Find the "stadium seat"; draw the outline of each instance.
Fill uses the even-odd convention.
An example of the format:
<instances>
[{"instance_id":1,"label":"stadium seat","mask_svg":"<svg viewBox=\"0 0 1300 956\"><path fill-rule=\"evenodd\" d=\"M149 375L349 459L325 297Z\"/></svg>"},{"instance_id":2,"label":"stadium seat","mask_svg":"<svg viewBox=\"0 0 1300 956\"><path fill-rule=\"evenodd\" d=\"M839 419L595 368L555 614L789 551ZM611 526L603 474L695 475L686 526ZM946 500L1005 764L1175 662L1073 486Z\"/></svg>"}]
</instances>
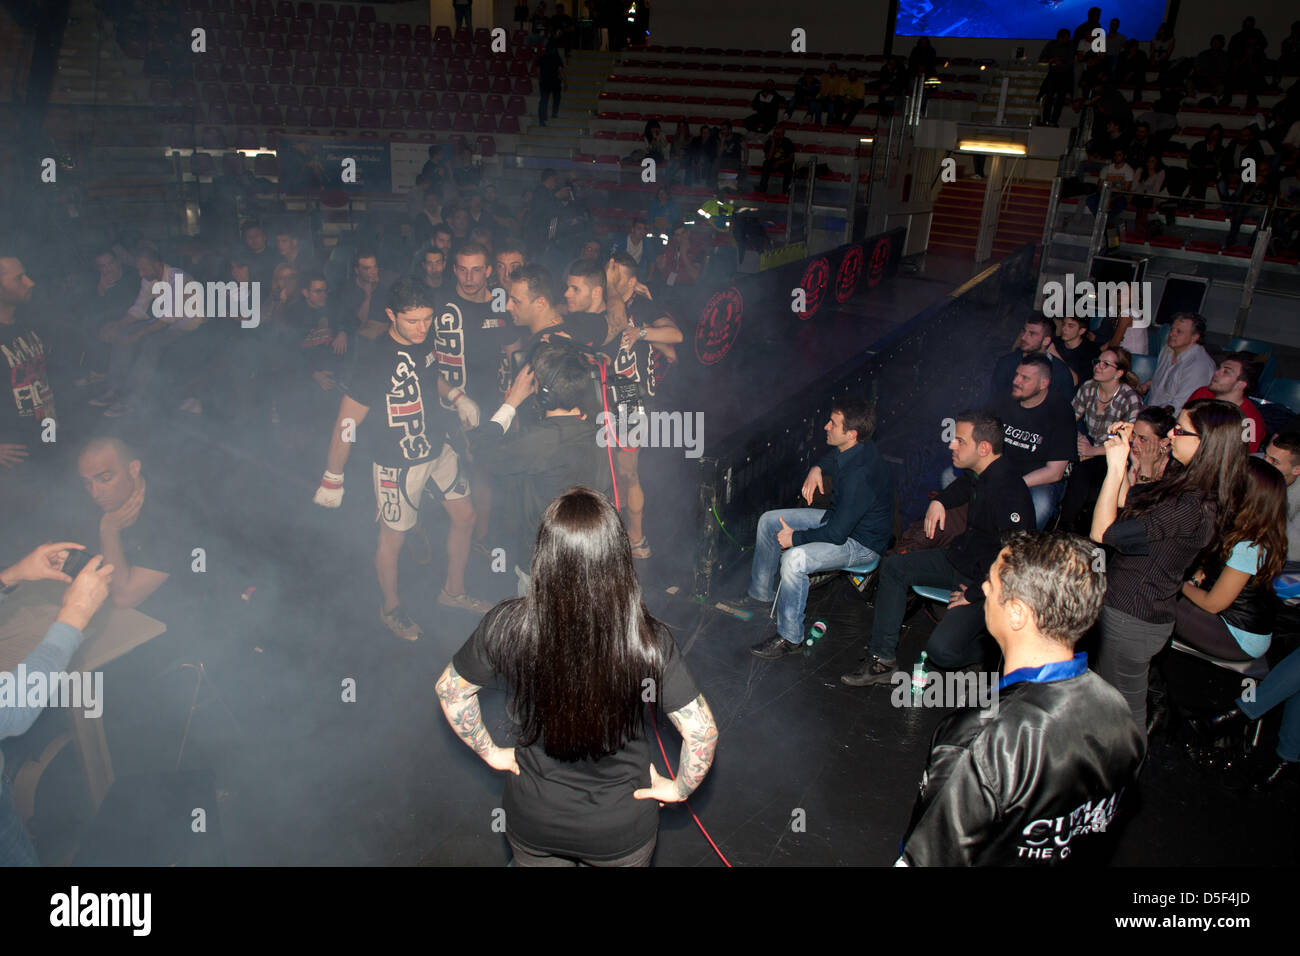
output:
<instances>
[{"instance_id":1,"label":"stadium seat","mask_svg":"<svg viewBox=\"0 0 1300 956\"><path fill-rule=\"evenodd\" d=\"M1276 346L1265 341L1246 338L1236 338L1229 341L1225 350L1229 352L1241 351L1250 352L1260 356L1267 355L1268 357L1260 374L1255 394L1264 394L1275 378L1277 369Z\"/></svg>"},{"instance_id":2,"label":"stadium seat","mask_svg":"<svg viewBox=\"0 0 1300 956\"><path fill-rule=\"evenodd\" d=\"M1268 401L1283 405L1294 414L1300 414L1300 380L1287 378L1274 378L1267 389L1262 392L1264 398Z\"/></svg>"},{"instance_id":3,"label":"stadium seat","mask_svg":"<svg viewBox=\"0 0 1300 956\"><path fill-rule=\"evenodd\" d=\"M1153 355L1140 355L1136 354L1131 356L1131 370L1141 383L1151 380L1156 368L1158 357Z\"/></svg>"}]
</instances>

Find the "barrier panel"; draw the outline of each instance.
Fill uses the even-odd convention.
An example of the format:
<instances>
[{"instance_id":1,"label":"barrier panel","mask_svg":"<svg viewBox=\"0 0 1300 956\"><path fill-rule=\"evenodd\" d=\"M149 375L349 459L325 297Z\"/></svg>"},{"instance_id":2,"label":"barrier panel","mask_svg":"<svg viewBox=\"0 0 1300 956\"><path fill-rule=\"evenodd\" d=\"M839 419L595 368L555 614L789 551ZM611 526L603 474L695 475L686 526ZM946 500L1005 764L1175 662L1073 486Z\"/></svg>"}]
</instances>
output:
<instances>
[{"instance_id":1,"label":"barrier panel","mask_svg":"<svg viewBox=\"0 0 1300 956\"><path fill-rule=\"evenodd\" d=\"M699 531L694 580L694 594L706 598L717 575L748 559L760 515L771 508L801 506L799 492L809 467L826 449L823 428L835 399L847 395L873 399L877 409L876 443L893 468L901 523L919 518L950 454L941 438L945 419L968 407L981 407L987 394L989 373L996 358L1007 351L1022 317L1019 310L1032 299L1034 244L1027 244L858 354L830 369L820 379L757 415L712 446L700 460L696 526ZM798 264L817 286L825 276L823 297L838 294L831 278L841 267L852 273L857 255L851 246ZM718 351L717 362L734 359L734 347L725 347L727 322L716 331L702 333L706 356ZM863 257L862 276L881 278L888 270L874 258L882 236L857 244Z\"/></svg>"}]
</instances>

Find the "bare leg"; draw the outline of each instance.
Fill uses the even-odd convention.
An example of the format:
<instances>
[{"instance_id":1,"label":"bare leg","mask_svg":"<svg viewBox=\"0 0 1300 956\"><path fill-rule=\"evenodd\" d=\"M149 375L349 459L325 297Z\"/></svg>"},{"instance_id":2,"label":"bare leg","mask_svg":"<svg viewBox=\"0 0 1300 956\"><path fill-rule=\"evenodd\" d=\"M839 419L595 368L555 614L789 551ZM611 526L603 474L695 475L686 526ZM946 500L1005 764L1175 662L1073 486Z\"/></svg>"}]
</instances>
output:
<instances>
[{"instance_id":1,"label":"bare leg","mask_svg":"<svg viewBox=\"0 0 1300 956\"><path fill-rule=\"evenodd\" d=\"M643 491L639 482L638 467L638 449L616 451L616 465L626 508L626 519L629 537L633 545L641 541L643 536L643 515L645 500Z\"/></svg>"},{"instance_id":2,"label":"bare leg","mask_svg":"<svg viewBox=\"0 0 1300 956\"><path fill-rule=\"evenodd\" d=\"M487 538L492 501L492 489L489 483L489 477L479 469L472 469L471 474L471 487L473 491L473 506L475 515L474 532L473 537L475 541L482 542Z\"/></svg>"},{"instance_id":3,"label":"bare leg","mask_svg":"<svg viewBox=\"0 0 1300 956\"><path fill-rule=\"evenodd\" d=\"M379 585L384 597L384 612L390 611L400 603L397 590L398 580L398 560L404 538L404 532L395 531L381 523L379 529L378 545L375 560L375 564Z\"/></svg>"},{"instance_id":4,"label":"bare leg","mask_svg":"<svg viewBox=\"0 0 1300 956\"><path fill-rule=\"evenodd\" d=\"M442 502L451 520L446 543L448 566L446 581L444 588L449 595L457 596L465 593L464 573L468 562L471 544L471 538L475 523L475 509L473 501L470 497Z\"/></svg>"}]
</instances>

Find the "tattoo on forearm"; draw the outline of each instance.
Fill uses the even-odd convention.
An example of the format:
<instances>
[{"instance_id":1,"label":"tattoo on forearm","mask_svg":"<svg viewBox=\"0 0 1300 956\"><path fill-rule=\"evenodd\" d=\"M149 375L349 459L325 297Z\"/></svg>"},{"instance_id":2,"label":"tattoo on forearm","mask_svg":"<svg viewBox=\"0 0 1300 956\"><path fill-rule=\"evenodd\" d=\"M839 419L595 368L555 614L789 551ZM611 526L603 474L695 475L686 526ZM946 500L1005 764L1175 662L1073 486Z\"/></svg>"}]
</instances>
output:
<instances>
[{"instance_id":1,"label":"tattoo on forearm","mask_svg":"<svg viewBox=\"0 0 1300 956\"><path fill-rule=\"evenodd\" d=\"M446 716L453 729L480 757L496 746L483 723L477 693L480 687L464 680L450 664L436 686Z\"/></svg>"},{"instance_id":2,"label":"tattoo on forearm","mask_svg":"<svg viewBox=\"0 0 1300 956\"><path fill-rule=\"evenodd\" d=\"M710 768L716 748L718 733L712 714L702 693L691 703L669 715L672 721L682 735L683 740L678 771L675 782L678 794L684 799L694 792Z\"/></svg>"}]
</instances>

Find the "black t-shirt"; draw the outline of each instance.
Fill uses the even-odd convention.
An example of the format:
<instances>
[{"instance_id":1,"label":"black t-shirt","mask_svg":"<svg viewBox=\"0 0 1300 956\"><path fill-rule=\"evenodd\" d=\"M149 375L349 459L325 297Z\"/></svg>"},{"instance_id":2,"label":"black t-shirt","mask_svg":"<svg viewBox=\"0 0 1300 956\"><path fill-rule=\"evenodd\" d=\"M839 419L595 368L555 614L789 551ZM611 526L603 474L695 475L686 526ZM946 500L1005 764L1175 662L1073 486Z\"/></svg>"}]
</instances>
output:
<instances>
[{"instance_id":1,"label":"black t-shirt","mask_svg":"<svg viewBox=\"0 0 1300 956\"><path fill-rule=\"evenodd\" d=\"M493 311L491 300L480 303L468 301L454 290L451 296L436 314L432 333L442 374L452 387L461 387L489 416L503 397L499 385L500 362L505 348L515 337L507 314Z\"/></svg>"},{"instance_id":2,"label":"black t-shirt","mask_svg":"<svg viewBox=\"0 0 1300 956\"><path fill-rule=\"evenodd\" d=\"M455 417L444 411L436 399L438 365L432 336L419 345L403 345L386 333L373 340L359 339L355 364L345 387L346 395L370 410L360 430L360 437L372 461L386 467L410 467L437 457L441 452L448 429L455 426Z\"/></svg>"},{"instance_id":3,"label":"black t-shirt","mask_svg":"<svg viewBox=\"0 0 1300 956\"><path fill-rule=\"evenodd\" d=\"M1068 348L1062 339L1056 340L1056 346L1062 360L1071 371L1078 375L1078 382L1075 388L1091 378L1093 373L1093 361L1101 354L1098 344L1083 336L1080 345L1073 349Z\"/></svg>"},{"instance_id":4,"label":"black t-shirt","mask_svg":"<svg viewBox=\"0 0 1300 956\"><path fill-rule=\"evenodd\" d=\"M7 387L0 397L0 443L26 444L30 456L48 445L41 441L42 421L48 418L57 419L52 391L47 370L45 345L35 330L20 320L10 325L0 325L0 371L7 374Z\"/></svg>"},{"instance_id":5,"label":"black t-shirt","mask_svg":"<svg viewBox=\"0 0 1300 956\"><path fill-rule=\"evenodd\" d=\"M174 504L178 499L164 486L154 479L148 481L144 502L135 522L120 533L125 557L129 565L167 574L169 578L137 608L141 612L175 626L178 612L182 613L194 593L197 574L193 570L193 549L202 543L193 541L186 512Z\"/></svg>"},{"instance_id":6,"label":"black t-shirt","mask_svg":"<svg viewBox=\"0 0 1300 956\"><path fill-rule=\"evenodd\" d=\"M1008 396L994 401L988 410L1000 418L1004 426L1003 456L1017 469L1022 476L1045 466L1050 461L1077 461L1077 433L1072 406L1050 389L1045 400L1033 408L1023 408L1020 402Z\"/></svg>"},{"instance_id":7,"label":"black t-shirt","mask_svg":"<svg viewBox=\"0 0 1300 956\"><path fill-rule=\"evenodd\" d=\"M121 320L133 304L139 292L140 286L137 274L124 272L120 278L101 295L98 291L98 280L93 278L90 282L85 306L88 323L93 331L105 322Z\"/></svg>"},{"instance_id":8,"label":"black t-shirt","mask_svg":"<svg viewBox=\"0 0 1300 956\"><path fill-rule=\"evenodd\" d=\"M528 848L547 853L598 860L622 857L648 843L658 829L658 804L653 800L635 800L633 791L650 786L649 766L653 752L644 734L599 760L562 761L546 755L542 741L514 750L521 775L507 774L503 804L509 836ZM666 630L659 634L665 663L657 704L664 714L674 713L693 701L700 693L671 635ZM490 685L499 673L485 654L484 639L506 603L488 613L452 661L459 675L478 686Z\"/></svg>"}]
</instances>

